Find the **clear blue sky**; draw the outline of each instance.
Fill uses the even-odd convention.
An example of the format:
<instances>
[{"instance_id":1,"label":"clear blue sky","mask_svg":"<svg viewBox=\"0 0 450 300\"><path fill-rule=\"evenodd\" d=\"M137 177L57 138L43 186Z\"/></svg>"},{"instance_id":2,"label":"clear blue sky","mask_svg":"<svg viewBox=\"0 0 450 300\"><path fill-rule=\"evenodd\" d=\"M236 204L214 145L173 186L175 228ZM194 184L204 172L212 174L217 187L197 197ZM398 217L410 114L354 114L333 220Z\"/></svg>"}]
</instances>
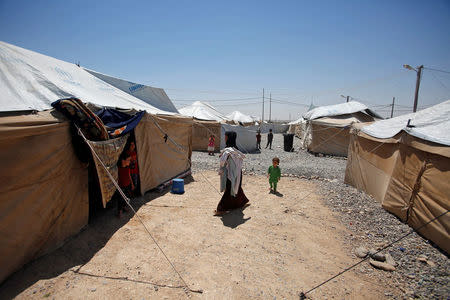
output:
<instances>
[{"instance_id":1,"label":"clear blue sky","mask_svg":"<svg viewBox=\"0 0 450 300\"><path fill-rule=\"evenodd\" d=\"M402 68L403 64L417 65L450 71L450 1L210 1L73 1L40 1L0 0L0 40L70 62L80 61L82 66L125 79L164 88L178 108L195 100L208 100L220 110L227 113L237 109L253 115L261 115L261 103L262 87L275 99L308 105L313 99L315 105L333 104L345 101L340 95L349 95L379 109L380 113L387 115L387 107L384 111L378 106L390 104L395 95L401 114L412 106L416 73ZM419 106L431 105L450 99L450 74L425 69L420 93ZM272 119L297 118L305 106L273 102L272 107ZM268 104L265 118L268 118Z\"/></svg>"}]
</instances>

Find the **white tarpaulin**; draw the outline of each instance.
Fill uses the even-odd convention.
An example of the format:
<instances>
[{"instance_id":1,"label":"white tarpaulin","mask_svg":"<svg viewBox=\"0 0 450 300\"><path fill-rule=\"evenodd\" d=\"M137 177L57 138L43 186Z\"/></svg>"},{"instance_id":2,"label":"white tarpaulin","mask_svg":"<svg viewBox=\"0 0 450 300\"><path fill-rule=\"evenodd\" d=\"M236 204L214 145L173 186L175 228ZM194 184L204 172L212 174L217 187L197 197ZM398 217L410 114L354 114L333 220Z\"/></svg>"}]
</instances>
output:
<instances>
[{"instance_id":1,"label":"white tarpaulin","mask_svg":"<svg viewBox=\"0 0 450 300\"><path fill-rule=\"evenodd\" d=\"M209 120L221 122L222 121L226 121L228 120L223 114L218 111L212 106L209 104L199 101L195 101L192 105L184 107L178 110L180 114L187 116L193 117L200 120Z\"/></svg>"},{"instance_id":2,"label":"white tarpaulin","mask_svg":"<svg viewBox=\"0 0 450 300\"><path fill-rule=\"evenodd\" d=\"M252 117L248 115L242 113L238 111L235 111L230 114L225 116L229 119L235 122L248 123L253 123L254 121Z\"/></svg>"},{"instance_id":3,"label":"white tarpaulin","mask_svg":"<svg viewBox=\"0 0 450 300\"><path fill-rule=\"evenodd\" d=\"M238 125L221 124L221 133L221 149L225 148L225 138L224 136L226 131L235 131L237 135L236 144L240 151L244 153L253 152L257 150L256 145L256 131L250 130L245 127Z\"/></svg>"},{"instance_id":4,"label":"white tarpaulin","mask_svg":"<svg viewBox=\"0 0 450 300\"><path fill-rule=\"evenodd\" d=\"M179 113L163 89L159 88L152 87L132 82L117 78L94 71L93 70L85 69L87 71L98 78L123 91L161 110L170 112Z\"/></svg>"},{"instance_id":5,"label":"white tarpaulin","mask_svg":"<svg viewBox=\"0 0 450 300\"><path fill-rule=\"evenodd\" d=\"M307 120L312 120L323 117L328 117L341 115L354 113L359 112L365 112L377 118L383 119L382 117L372 111L365 105L356 101L352 101L348 102L334 105L325 106L321 106L313 109L307 112L302 117Z\"/></svg>"},{"instance_id":6,"label":"white tarpaulin","mask_svg":"<svg viewBox=\"0 0 450 300\"><path fill-rule=\"evenodd\" d=\"M61 98L74 97L80 98L84 102L89 102L103 106L126 108L133 108L137 110L145 110L151 113L174 114L160 110L116 88L92 75L83 69L74 64L63 61L0 41L0 111L46 110L51 108L51 103Z\"/></svg>"},{"instance_id":7,"label":"white tarpaulin","mask_svg":"<svg viewBox=\"0 0 450 300\"><path fill-rule=\"evenodd\" d=\"M393 118L376 122L361 129L362 132L374 137L384 139L393 137L402 130L413 136L433 142L445 145L450 146L450 100L447 101L417 112L400 116ZM408 120L410 120L410 127L407 127Z\"/></svg>"}]
</instances>

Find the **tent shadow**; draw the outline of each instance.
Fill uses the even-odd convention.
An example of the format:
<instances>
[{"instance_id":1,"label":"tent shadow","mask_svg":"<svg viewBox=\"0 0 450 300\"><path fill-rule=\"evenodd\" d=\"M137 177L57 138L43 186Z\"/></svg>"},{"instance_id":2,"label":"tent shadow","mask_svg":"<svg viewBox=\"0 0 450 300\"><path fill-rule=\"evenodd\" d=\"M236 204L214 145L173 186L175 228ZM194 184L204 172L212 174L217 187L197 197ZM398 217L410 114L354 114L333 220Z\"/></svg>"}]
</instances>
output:
<instances>
[{"instance_id":1,"label":"tent shadow","mask_svg":"<svg viewBox=\"0 0 450 300\"><path fill-rule=\"evenodd\" d=\"M245 218L244 217L243 209L236 209L222 216L221 217L221 222L222 220L224 226L229 227L233 229L246 222L251 219L251 217Z\"/></svg>"},{"instance_id":2,"label":"tent shadow","mask_svg":"<svg viewBox=\"0 0 450 300\"><path fill-rule=\"evenodd\" d=\"M124 213L120 219L116 215L116 207L112 204L111 207L101 210L97 214L83 230L70 238L59 248L25 265L19 270L9 276L0 286L0 299L10 299L15 297L40 280L54 278L69 270L76 272L91 260L97 252L103 248L112 236L132 218L133 212ZM153 190L138 198L132 199L131 204L136 211L145 204L161 196L170 191L170 186L165 188L162 192L157 192ZM194 180L191 176L187 176L184 182L188 184Z\"/></svg>"}]
</instances>

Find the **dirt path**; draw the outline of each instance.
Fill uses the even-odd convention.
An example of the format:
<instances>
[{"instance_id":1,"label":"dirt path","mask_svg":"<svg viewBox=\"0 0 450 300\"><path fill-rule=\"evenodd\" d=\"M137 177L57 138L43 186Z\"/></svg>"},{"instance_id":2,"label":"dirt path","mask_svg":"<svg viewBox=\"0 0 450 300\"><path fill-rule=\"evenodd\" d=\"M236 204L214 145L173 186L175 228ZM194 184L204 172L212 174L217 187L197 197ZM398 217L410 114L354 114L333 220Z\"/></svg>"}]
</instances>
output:
<instances>
[{"instance_id":1,"label":"dirt path","mask_svg":"<svg viewBox=\"0 0 450 300\"><path fill-rule=\"evenodd\" d=\"M299 292L308 290L357 261L343 246L343 236L348 233L321 200L313 182L290 178L283 178L278 187L283 196L268 194L268 183L264 176L244 176L243 188L251 203L245 210L236 210L222 217L213 217L212 213L220 198L218 192L207 182L206 178L218 188L218 177L214 171L193 174L193 181L185 185L186 193L182 195L149 193L134 203L148 228L178 271L192 290L202 290L203 293L189 293L191 298L220 299L260 298L267 299L298 299ZM109 210L93 222L88 228L58 250L28 265L3 284L0 291L1 297L67 299L96 298L161 299L178 299L187 298L181 281L157 247L151 240L136 217L119 219L113 216L114 212ZM381 299L386 288L351 270L308 295L314 299L334 298L341 299Z\"/></svg>"}]
</instances>

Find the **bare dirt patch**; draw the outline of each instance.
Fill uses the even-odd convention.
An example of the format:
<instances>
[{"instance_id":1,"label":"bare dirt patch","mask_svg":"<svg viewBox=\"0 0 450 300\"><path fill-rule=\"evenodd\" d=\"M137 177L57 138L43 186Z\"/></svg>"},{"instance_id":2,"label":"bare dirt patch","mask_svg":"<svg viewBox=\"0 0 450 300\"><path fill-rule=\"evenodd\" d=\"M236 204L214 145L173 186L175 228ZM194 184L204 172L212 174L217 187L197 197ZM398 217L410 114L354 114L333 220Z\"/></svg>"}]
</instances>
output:
<instances>
[{"instance_id":1,"label":"bare dirt patch","mask_svg":"<svg viewBox=\"0 0 450 300\"><path fill-rule=\"evenodd\" d=\"M244 176L243 188L252 205L243 210L235 210L221 217L213 217L213 211L220 199L218 192L218 175L212 171L194 172L192 180L185 185L186 192L182 195L149 193L133 202L145 224L192 291L201 289L202 293L185 292L182 282L156 245L151 240L136 216L129 213L126 218L116 219L113 210L109 210L95 220L89 227L56 251L31 263L8 279L0 289L1 298L62 298L69 299L92 298L174 299L185 298L227 299L254 298L275 299L298 299L300 291L306 291L358 261L344 244L344 237L350 233L323 202L314 182L292 178L282 178L279 185L280 195L269 194L267 178L260 176ZM379 299L385 296L386 286L351 270L308 295L314 299L333 298L344 299Z\"/></svg>"}]
</instances>

